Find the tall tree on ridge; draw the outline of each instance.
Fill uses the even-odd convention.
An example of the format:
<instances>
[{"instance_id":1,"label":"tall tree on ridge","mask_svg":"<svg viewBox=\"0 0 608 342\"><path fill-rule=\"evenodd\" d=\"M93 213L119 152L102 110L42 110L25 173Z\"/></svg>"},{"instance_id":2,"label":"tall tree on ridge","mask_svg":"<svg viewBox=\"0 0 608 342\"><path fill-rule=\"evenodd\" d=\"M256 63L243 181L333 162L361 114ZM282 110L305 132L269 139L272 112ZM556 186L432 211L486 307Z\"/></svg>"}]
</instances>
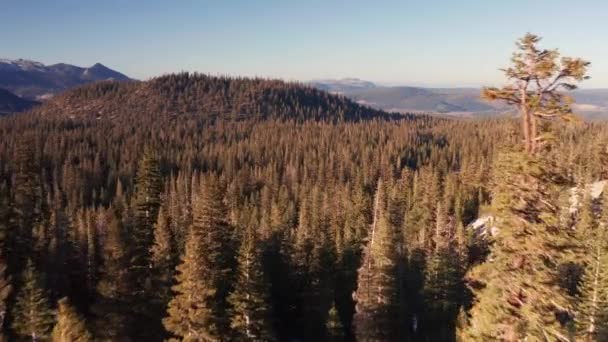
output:
<instances>
[{"instance_id":1,"label":"tall tree on ridge","mask_svg":"<svg viewBox=\"0 0 608 342\"><path fill-rule=\"evenodd\" d=\"M513 54L511 66L503 70L507 78L513 82L501 88L491 87L485 87L482 91L482 97L491 101L498 100L517 106L520 114L526 152L530 154L537 153L542 139L538 131L538 120L558 118L572 120L571 98L563 94L562 90L573 90L577 88L575 83L588 79L587 72L590 62L579 58L561 57L557 50L540 49L537 45L542 38L528 32L524 37L518 40L516 44L518 50Z\"/></svg>"}]
</instances>

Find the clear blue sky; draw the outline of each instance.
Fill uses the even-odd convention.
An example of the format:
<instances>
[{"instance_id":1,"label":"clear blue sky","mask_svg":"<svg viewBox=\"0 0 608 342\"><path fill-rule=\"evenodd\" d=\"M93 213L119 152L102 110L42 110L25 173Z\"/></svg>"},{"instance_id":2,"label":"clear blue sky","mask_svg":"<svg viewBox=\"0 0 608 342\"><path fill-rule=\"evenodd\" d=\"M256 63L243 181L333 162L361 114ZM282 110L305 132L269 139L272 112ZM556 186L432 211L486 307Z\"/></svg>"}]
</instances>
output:
<instances>
[{"instance_id":1,"label":"clear blue sky","mask_svg":"<svg viewBox=\"0 0 608 342\"><path fill-rule=\"evenodd\" d=\"M295 80L354 77L380 82L417 85L446 86L463 86L498 83L503 79L498 69L508 63L515 39L529 31L543 36L545 47L559 47L564 54L579 56L592 61L591 79L585 87L608 87L608 1L600 0L483 0L349 1L319 0L283 1L247 0L165 0L3 0L0 13L0 57L34 59L48 64L62 62L85 66L99 62L137 78L143 79L165 73L185 70L219 74L273 77Z\"/></svg>"}]
</instances>

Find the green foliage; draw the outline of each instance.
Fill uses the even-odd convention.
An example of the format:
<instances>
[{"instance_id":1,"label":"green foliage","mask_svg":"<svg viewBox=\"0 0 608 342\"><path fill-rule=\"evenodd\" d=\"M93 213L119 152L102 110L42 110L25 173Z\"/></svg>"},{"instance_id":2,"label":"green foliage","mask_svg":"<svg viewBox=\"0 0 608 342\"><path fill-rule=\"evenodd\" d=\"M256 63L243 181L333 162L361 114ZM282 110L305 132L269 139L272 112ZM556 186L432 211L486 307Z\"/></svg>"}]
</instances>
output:
<instances>
[{"instance_id":1,"label":"green foliage","mask_svg":"<svg viewBox=\"0 0 608 342\"><path fill-rule=\"evenodd\" d=\"M397 319L399 311L399 296L397 270L398 263L397 236L395 228L391 224L383 206L384 196L381 181L379 183L375 201L374 218L368 243L364 251L362 263L358 276L358 286L355 293L356 301L356 311L354 319L357 339L363 341L388 341L397 338Z\"/></svg>"},{"instance_id":2,"label":"green foliage","mask_svg":"<svg viewBox=\"0 0 608 342\"><path fill-rule=\"evenodd\" d=\"M340 341L344 341L345 335L344 331L344 327L338 313L335 303L334 303L329 311L327 320L326 324L326 328L328 333L329 341L336 342Z\"/></svg>"},{"instance_id":3,"label":"green foliage","mask_svg":"<svg viewBox=\"0 0 608 342\"><path fill-rule=\"evenodd\" d=\"M234 289L228 297L228 301L231 306L230 314L231 318L231 327L234 331L236 340L261 341L272 341L276 339L272 325L272 310L269 304L269 286L263 268L260 242L255 235L255 230L249 227L242 238L241 246L237 257L238 265Z\"/></svg>"},{"instance_id":4,"label":"green foliage","mask_svg":"<svg viewBox=\"0 0 608 342\"><path fill-rule=\"evenodd\" d=\"M260 271L265 277L259 308L272 308L266 314L276 340L324 340L340 321L345 341L355 340L355 332L378 339L423 340L452 339L455 325L465 336L469 319L478 323L479 304L505 304L504 298L471 282L479 303L471 303L466 292L454 291L467 267L484 269L492 286L505 275L514 286L523 282L543 298L574 300L584 255L561 243L578 243L565 227L584 220L569 213L567 189L556 183L559 175L573 184L602 179L606 169L602 148L608 141L606 124L547 125L556 137L548 157L529 167L552 172L529 173L495 161L499 151L521 140L518 123L511 119L449 120L420 115L390 117L341 98L298 85L280 82L180 74L144 82L95 84L58 96L30 113L0 119L0 234L7 233L2 250L7 261L6 280L12 275L7 322L14 323L14 293L21 293L21 282L14 277L31 257L52 299L68 296L101 341L155 340L170 336L181 339L189 324L210 339L232 338L231 320L235 314L227 296L243 298L243 270L234 236L244 237L245 227L254 229ZM496 225L504 235L496 240L503 252L486 255L497 244L467 225L485 212L490 201L496 204ZM535 262L521 274L509 266L507 252L520 254ZM519 313L525 322L534 319L543 304L542 300ZM381 283L381 303L361 291ZM161 314L170 299L166 333L161 330ZM576 310L570 310L562 317L569 329ZM377 196L379 205L374 206L374 189L380 177L383 181ZM225 184L218 189L198 191L210 182ZM517 230L521 217L525 221L521 239ZM492 187L490 175L504 173ZM176 279L171 279L176 263L181 263ZM549 264L538 262L546 253ZM376 237L371 245L373 219ZM543 281L542 288L528 282ZM553 275L563 278L554 284Z\"/></svg>"},{"instance_id":5,"label":"green foliage","mask_svg":"<svg viewBox=\"0 0 608 342\"><path fill-rule=\"evenodd\" d=\"M96 337L105 340L117 340L129 335L132 328L130 315L132 296L132 281L127 252L127 247L124 228L121 219L111 210L107 210L107 223L102 252L102 264L96 289L96 299L92 307Z\"/></svg>"},{"instance_id":6,"label":"green foliage","mask_svg":"<svg viewBox=\"0 0 608 342\"><path fill-rule=\"evenodd\" d=\"M176 278L177 284L173 288L175 295L169 303L167 311L168 315L163 321L166 329L173 335L189 340L216 341L227 335L226 308L226 294L229 289L228 277L230 261L227 257L229 246L230 227L226 219L227 212L223 202L222 193L217 179L210 178L198 194L194 205L193 222L187 239L185 251L181 264L177 268L178 274Z\"/></svg>"},{"instance_id":7,"label":"green foliage","mask_svg":"<svg viewBox=\"0 0 608 342\"><path fill-rule=\"evenodd\" d=\"M476 300L471 310L471 318L468 339L475 340L501 339L511 341L528 338L542 340L568 340L568 333L562 318L572 314L571 298L560 286L559 267L580 251L572 230L559 229L559 217L558 208L552 204L557 202L559 192L564 190L559 174L555 174L552 159L540 160L521 153L505 153L498 157L495 163L493 209L500 220L497 225L500 230L496 236L487 262L475 266L468 275Z\"/></svg>"},{"instance_id":8,"label":"green foliage","mask_svg":"<svg viewBox=\"0 0 608 342\"><path fill-rule=\"evenodd\" d=\"M145 287L145 270L149 270L150 256L150 251L153 241L154 224L158 216L160 205L160 194L162 190L162 180L158 158L151 150L147 149L144 154L139 163L135 180L136 185L133 203L135 218L133 230L133 237L134 249L132 257L132 266L140 287Z\"/></svg>"},{"instance_id":9,"label":"green foliage","mask_svg":"<svg viewBox=\"0 0 608 342\"><path fill-rule=\"evenodd\" d=\"M87 342L93 340L91 335L86 326L84 319L76 312L75 308L71 305L66 297L64 297L58 301L57 315L57 321L51 335L51 341L56 342L63 342L67 341L78 342Z\"/></svg>"},{"instance_id":10,"label":"green foliage","mask_svg":"<svg viewBox=\"0 0 608 342\"><path fill-rule=\"evenodd\" d=\"M152 285L155 297L166 305L170 297L170 290L173 277L173 273L178 261L178 257L176 243L173 232L171 228L171 218L162 210L160 210L158 216L154 229L154 241L150 251L152 268Z\"/></svg>"},{"instance_id":11,"label":"green foliage","mask_svg":"<svg viewBox=\"0 0 608 342\"><path fill-rule=\"evenodd\" d=\"M12 328L17 335L23 338L31 338L34 342L35 340L48 338L54 323L54 314L49 303L47 296L43 288L36 270L31 260L29 260L25 269L22 275L22 285L17 295L16 302L12 311Z\"/></svg>"},{"instance_id":12,"label":"green foliage","mask_svg":"<svg viewBox=\"0 0 608 342\"><path fill-rule=\"evenodd\" d=\"M498 100L517 106L520 111L525 142L525 150L529 153L535 153L539 151L538 141L540 137L546 140L548 134L539 134L537 119L545 119L560 118L569 122L573 119L571 105L573 100L562 92L577 89L576 83L588 79L587 72L590 63L580 58L562 57L560 60L560 55L557 49L553 50L540 49L537 45L542 38L533 34L529 33L517 41L517 51L513 53L512 66L503 70L506 76L512 83L501 88L491 87L483 88L482 97L491 101Z\"/></svg>"},{"instance_id":13,"label":"green foliage","mask_svg":"<svg viewBox=\"0 0 608 342\"><path fill-rule=\"evenodd\" d=\"M576 311L576 319L577 335L584 341L602 341L608 339L608 275L607 271L608 263L608 245L606 242L605 233L598 231L596 236L590 243L590 259L582 278L579 287L580 294L577 302Z\"/></svg>"},{"instance_id":14,"label":"green foliage","mask_svg":"<svg viewBox=\"0 0 608 342\"><path fill-rule=\"evenodd\" d=\"M8 298L12 291L12 286L10 277L7 276L6 272L7 268L6 261L0 255L0 341L6 341L5 332L5 326L8 309Z\"/></svg>"}]
</instances>

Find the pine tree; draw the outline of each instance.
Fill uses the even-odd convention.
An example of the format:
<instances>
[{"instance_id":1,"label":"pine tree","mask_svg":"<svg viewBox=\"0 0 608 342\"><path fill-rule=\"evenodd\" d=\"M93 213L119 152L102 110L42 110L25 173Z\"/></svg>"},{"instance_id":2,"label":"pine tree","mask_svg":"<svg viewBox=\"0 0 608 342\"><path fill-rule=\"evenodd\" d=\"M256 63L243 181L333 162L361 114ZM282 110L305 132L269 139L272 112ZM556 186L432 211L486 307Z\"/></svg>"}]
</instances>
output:
<instances>
[{"instance_id":1,"label":"pine tree","mask_svg":"<svg viewBox=\"0 0 608 342\"><path fill-rule=\"evenodd\" d=\"M567 256L578 252L578 245L572 230L559 229L559 208L551 204L557 202L560 193L564 188L550 158L536 158L524 153L513 152L500 155L495 163L493 206L496 217L500 218L498 225L500 231L495 237L488 260L474 267L467 276L476 300L472 308L468 339L475 341L498 339L513 341L522 339L545 340L567 340L569 335L562 319L572 313L571 298L561 286L559 276L559 266L567 262Z\"/></svg>"},{"instance_id":2,"label":"pine tree","mask_svg":"<svg viewBox=\"0 0 608 342\"><path fill-rule=\"evenodd\" d=\"M588 79L587 72L590 63L579 58L561 57L557 49L552 50L540 49L537 45L542 38L531 33L527 34L516 42L518 50L513 54L511 67L504 69L505 74L513 83L499 89L494 87L484 88L482 96L489 100L500 100L512 105L516 105L520 112L526 153L534 153L539 151L539 143L538 120L543 119L561 118L565 120L572 120L572 111L569 98L565 95L564 91L577 89L576 83Z\"/></svg>"},{"instance_id":3,"label":"pine tree","mask_svg":"<svg viewBox=\"0 0 608 342\"><path fill-rule=\"evenodd\" d=\"M329 339L329 341L334 342L344 341L345 335L344 327L341 321L335 302L330 309L328 315L326 326L327 331Z\"/></svg>"},{"instance_id":4,"label":"pine tree","mask_svg":"<svg viewBox=\"0 0 608 342\"><path fill-rule=\"evenodd\" d=\"M19 269L24 266L27 259L34 246L33 233L34 229L42 226L42 217L44 204L43 201L44 196L40 176L40 166L35 149L36 144L33 137L24 137L17 146L14 159L16 171L12 188L13 200L13 209L14 227L15 231L8 236L7 246L9 263L10 268L15 267Z\"/></svg>"},{"instance_id":5,"label":"pine tree","mask_svg":"<svg viewBox=\"0 0 608 342\"><path fill-rule=\"evenodd\" d=\"M152 151L148 149L140 161L138 167L136 179L136 186L133 203L135 218L133 230L133 246L132 265L134 272L135 279L138 284L138 288L144 290L147 286L149 265L150 261L150 251L153 241L154 224L158 216L160 205L160 196L162 188L162 182L159 163L157 157Z\"/></svg>"},{"instance_id":6,"label":"pine tree","mask_svg":"<svg viewBox=\"0 0 608 342\"><path fill-rule=\"evenodd\" d=\"M177 263L177 250L174 237L171 228L171 220L163 210L160 210L158 216L154 229L154 243L151 249L151 262L153 270L153 279L152 283L155 295L161 302L166 304L170 297L170 289L173 277L173 272Z\"/></svg>"},{"instance_id":7,"label":"pine tree","mask_svg":"<svg viewBox=\"0 0 608 342\"><path fill-rule=\"evenodd\" d=\"M383 205L384 197L382 183L379 182L375 200L374 216L369 241L364 251L363 260L358 276L358 286L355 294L356 302L356 311L354 319L357 339L363 341L390 341L396 339L398 335L396 329L399 306L397 268L398 263L396 246L397 244L395 228L391 226L386 210Z\"/></svg>"},{"instance_id":8,"label":"pine tree","mask_svg":"<svg viewBox=\"0 0 608 342\"><path fill-rule=\"evenodd\" d=\"M606 234L606 226L608 215L608 195L604 192L602 208L601 226L596 225L590 199L584 201L580 213L581 218L577 226L581 238L585 239L585 244L588 250L586 266L578 287L579 295L577 299L575 317L577 336L582 341L603 341L608 339L608 242Z\"/></svg>"},{"instance_id":9,"label":"pine tree","mask_svg":"<svg viewBox=\"0 0 608 342\"><path fill-rule=\"evenodd\" d=\"M57 322L52 332L51 339L54 342L64 342L68 341L75 342L85 342L93 340L91 335L87 328L83 318L77 313L75 308L70 304L68 299L65 297L58 301L57 318Z\"/></svg>"},{"instance_id":10,"label":"pine tree","mask_svg":"<svg viewBox=\"0 0 608 342\"><path fill-rule=\"evenodd\" d=\"M604 232L598 232L594 240L590 241L590 261L587 266L584 273L579 286L580 295L577 304L576 320L577 334L581 341L605 341L608 337L608 244L606 240Z\"/></svg>"},{"instance_id":11,"label":"pine tree","mask_svg":"<svg viewBox=\"0 0 608 342\"><path fill-rule=\"evenodd\" d=\"M439 340L443 341L452 340L459 308L462 303L463 297L463 288L462 273L460 268L458 256L452 248L448 247L444 247L435 251L428 262L427 268L425 274L425 281L422 295L425 303L425 330L428 336L432 336L431 340Z\"/></svg>"},{"instance_id":12,"label":"pine tree","mask_svg":"<svg viewBox=\"0 0 608 342\"><path fill-rule=\"evenodd\" d=\"M169 303L167 311L168 315L163 321L165 328L173 335L187 340L216 341L227 335L227 323L225 318L226 308L226 293L229 289L228 274L230 262L229 245L230 228L227 222L227 212L223 203L222 192L215 178L211 178L205 184L194 205L193 219L186 245L185 253L180 264L177 269L178 273L176 277L177 284L173 288L175 294Z\"/></svg>"},{"instance_id":13,"label":"pine tree","mask_svg":"<svg viewBox=\"0 0 608 342\"><path fill-rule=\"evenodd\" d=\"M114 212L118 208L111 208L107 213L107 224L102 246L102 265L96 290L97 290L96 300L92 308L95 318L94 324L97 338L109 340L119 340L129 335L132 328L130 316L132 296L132 281L127 250L125 234L121 218Z\"/></svg>"},{"instance_id":14,"label":"pine tree","mask_svg":"<svg viewBox=\"0 0 608 342\"><path fill-rule=\"evenodd\" d=\"M12 290L11 278L7 273L8 268L5 254L7 250L7 239L9 219L9 202L8 189L5 183L0 183L0 342L6 341L5 328L8 306L8 300Z\"/></svg>"},{"instance_id":15,"label":"pine tree","mask_svg":"<svg viewBox=\"0 0 608 342\"><path fill-rule=\"evenodd\" d=\"M17 295L15 306L13 307L12 314L13 320L12 327L16 334L24 338L31 338L32 341L43 340L48 337L54 322L54 315L52 310L37 274L37 272L31 260L28 260L27 265L22 276L22 285Z\"/></svg>"},{"instance_id":16,"label":"pine tree","mask_svg":"<svg viewBox=\"0 0 608 342\"><path fill-rule=\"evenodd\" d=\"M6 341L5 330L5 323L7 314L8 304L8 298L12 291L11 278L6 274L7 268L6 262L0 254L0 342Z\"/></svg>"},{"instance_id":17,"label":"pine tree","mask_svg":"<svg viewBox=\"0 0 608 342\"><path fill-rule=\"evenodd\" d=\"M266 280L262 265L260 243L253 228L249 227L243 236L237 259L238 265L235 287L227 299L230 304L231 327L234 332L236 340L259 341L274 341L275 337L272 326L272 317L269 296L269 285Z\"/></svg>"}]
</instances>

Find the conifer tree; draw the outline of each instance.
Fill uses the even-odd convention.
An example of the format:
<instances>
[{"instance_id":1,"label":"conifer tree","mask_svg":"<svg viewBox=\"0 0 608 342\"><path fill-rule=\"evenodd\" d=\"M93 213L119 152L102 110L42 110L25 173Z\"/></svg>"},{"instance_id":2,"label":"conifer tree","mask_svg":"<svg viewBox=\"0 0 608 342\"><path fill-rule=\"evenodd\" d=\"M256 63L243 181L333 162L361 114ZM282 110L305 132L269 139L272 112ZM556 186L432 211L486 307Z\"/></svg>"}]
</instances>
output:
<instances>
[{"instance_id":1,"label":"conifer tree","mask_svg":"<svg viewBox=\"0 0 608 342\"><path fill-rule=\"evenodd\" d=\"M138 286L142 291L147 285L147 281L150 258L150 251L153 241L154 224L158 216L160 205L160 196L162 189L162 182L158 157L151 150L147 149L139 163L137 171L134 198L133 203L135 218L133 230L133 246L132 265Z\"/></svg>"},{"instance_id":2,"label":"conifer tree","mask_svg":"<svg viewBox=\"0 0 608 342\"><path fill-rule=\"evenodd\" d=\"M590 242L589 250L590 254L588 263L579 286L580 295L577 304L576 320L577 334L581 341L603 341L608 339L608 244L602 228Z\"/></svg>"},{"instance_id":3,"label":"conifer tree","mask_svg":"<svg viewBox=\"0 0 608 342\"><path fill-rule=\"evenodd\" d=\"M430 258L426 268L424 286L422 295L425 303L425 329L428 336L433 336L432 340L440 340L444 341L452 339L459 307L462 303L463 297L463 290L462 273L460 268L458 256L452 248L448 247L444 247L436 250Z\"/></svg>"},{"instance_id":4,"label":"conifer tree","mask_svg":"<svg viewBox=\"0 0 608 342\"><path fill-rule=\"evenodd\" d=\"M54 315L32 261L28 260L25 270L23 271L21 288L18 292L15 305L12 311L12 327L16 334L24 338L31 338L32 341L43 340L49 337L50 332L54 322Z\"/></svg>"},{"instance_id":5,"label":"conifer tree","mask_svg":"<svg viewBox=\"0 0 608 342\"><path fill-rule=\"evenodd\" d=\"M229 289L228 276L230 261L229 238L231 234L227 219L227 211L223 202L222 193L217 179L211 177L205 184L194 205L193 219L186 245L185 253L180 264L177 269L178 273L176 277L177 284L172 288L175 294L169 303L166 317L163 321L165 328L173 335L187 340L216 341L228 335L226 315L226 293Z\"/></svg>"},{"instance_id":6,"label":"conifer tree","mask_svg":"<svg viewBox=\"0 0 608 342\"><path fill-rule=\"evenodd\" d=\"M495 237L487 262L475 266L467 275L476 300L472 308L468 339L475 341L498 339L513 341L524 339L568 341L568 333L562 318L572 314L571 297L560 285L559 266L567 261L567 256L578 251L577 241L572 230L559 229L559 209L550 203L556 203L563 186L560 182L560 175L555 173L552 160L548 158L536 158L527 154L513 152L500 155L495 164L493 207L500 220L498 224L499 232Z\"/></svg>"},{"instance_id":7,"label":"conifer tree","mask_svg":"<svg viewBox=\"0 0 608 342\"><path fill-rule=\"evenodd\" d=\"M0 342L6 341L5 331L5 327L8 305L8 298L12 291L11 278L6 274L7 268L5 259L0 255Z\"/></svg>"},{"instance_id":8,"label":"conifer tree","mask_svg":"<svg viewBox=\"0 0 608 342\"><path fill-rule=\"evenodd\" d=\"M272 315L269 298L269 289L263 269L260 243L252 227L248 227L243 237L237 258L238 265L235 286L228 298L230 305L231 327L234 332L236 340L259 341L272 341L276 339L272 325Z\"/></svg>"},{"instance_id":9,"label":"conifer tree","mask_svg":"<svg viewBox=\"0 0 608 342\"><path fill-rule=\"evenodd\" d=\"M6 319L8 311L8 300L12 290L11 278L7 273L8 266L5 254L7 250L7 239L9 220L9 199L7 187L5 183L0 183L0 342L6 341L5 332L6 334Z\"/></svg>"},{"instance_id":10,"label":"conifer tree","mask_svg":"<svg viewBox=\"0 0 608 342\"><path fill-rule=\"evenodd\" d=\"M127 250L125 234L121 218L114 212L118 208L111 208L107 213L107 225L105 234L103 238L102 263L96 290L97 296L92 308L95 318L94 324L97 338L111 340L118 340L130 335L131 326L130 313L131 309L130 304L132 300L132 281Z\"/></svg>"},{"instance_id":11,"label":"conifer tree","mask_svg":"<svg viewBox=\"0 0 608 342\"><path fill-rule=\"evenodd\" d=\"M16 231L8 236L7 247L9 251L7 258L9 258L9 266L19 268L24 266L26 261L30 257L29 252L34 248L33 233L35 228L41 227L43 206L43 191L40 179L40 166L35 149L36 144L33 137L29 136L21 139L17 146L14 159L16 171L12 185L13 203L13 216L15 223L14 227Z\"/></svg>"},{"instance_id":12,"label":"conifer tree","mask_svg":"<svg viewBox=\"0 0 608 342\"><path fill-rule=\"evenodd\" d=\"M328 315L326 326L327 331L329 339L329 341L334 342L339 342L344 341L345 335L344 327L341 320L335 304L335 302L330 309Z\"/></svg>"},{"instance_id":13,"label":"conifer tree","mask_svg":"<svg viewBox=\"0 0 608 342\"><path fill-rule=\"evenodd\" d=\"M590 63L580 58L561 57L557 49L552 50L540 49L537 45L542 38L528 32L526 35L517 41L517 49L512 58L513 65L508 68L504 69L505 74L513 83L501 88L489 87L483 89L482 96L489 100L499 100L518 107L520 113L526 153L533 153L539 152L539 134L539 119L545 119L560 118L566 120L572 120L571 98L564 94L564 90L573 90L578 87L575 83L588 79L587 72Z\"/></svg>"},{"instance_id":14,"label":"conifer tree","mask_svg":"<svg viewBox=\"0 0 608 342\"><path fill-rule=\"evenodd\" d=\"M354 319L357 339L363 341L389 341L397 338L397 320L399 312L399 306L397 268L398 264L396 247L397 241L396 231L391 225L385 207L383 206L384 198L382 183L379 182L375 198L374 219L371 229L369 241L364 251L362 264L359 270L358 279L358 286L354 295L356 300L356 311Z\"/></svg>"},{"instance_id":15,"label":"conifer tree","mask_svg":"<svg viewBox=\"0 0 608 342\"><path fill-rule=\"evenodd\" d=\"M173 277L173 272L177 263L177 250L175 241L171 227L171 220L163 210L160 210L158 216L154 229L154 243L151 249L151 263L153 268L152 281L155 295L160 301L164 303L168 302L170 295L170 290Z\"/></svg>"},{"instance_id":16,"label":"conifer tree","mask_svg":"<svg viewBox=\"0 0 608 342\"><path fill-rule=\"evenodd\" d=\"M608 339L608 242L606 234L606 227L608 208L608 195L603 195L601 226L596 226L590 199L584 202L580 212L582 217L576 228L582 230L578 233L584 239L588 252L586 266L578 287L579 295L577 299L575 318L576 326L576 335L582 341L603 341Z\"/></svg>"},{"instance_id":17,"label":"conifer tree","mask_svg":"<svg viewBox=\"0 0 608 342\"><path fill-rule=\"evenodd\" d=\"M68 299L65 297L58 301L57 316L57 321L51 335L51 340L54 342L64 342L68 341L77 342L85 342L92 341L92 337L86 326L84 319L79 315L74 307L70 304Z\"/></svg>"}]
</instances>

